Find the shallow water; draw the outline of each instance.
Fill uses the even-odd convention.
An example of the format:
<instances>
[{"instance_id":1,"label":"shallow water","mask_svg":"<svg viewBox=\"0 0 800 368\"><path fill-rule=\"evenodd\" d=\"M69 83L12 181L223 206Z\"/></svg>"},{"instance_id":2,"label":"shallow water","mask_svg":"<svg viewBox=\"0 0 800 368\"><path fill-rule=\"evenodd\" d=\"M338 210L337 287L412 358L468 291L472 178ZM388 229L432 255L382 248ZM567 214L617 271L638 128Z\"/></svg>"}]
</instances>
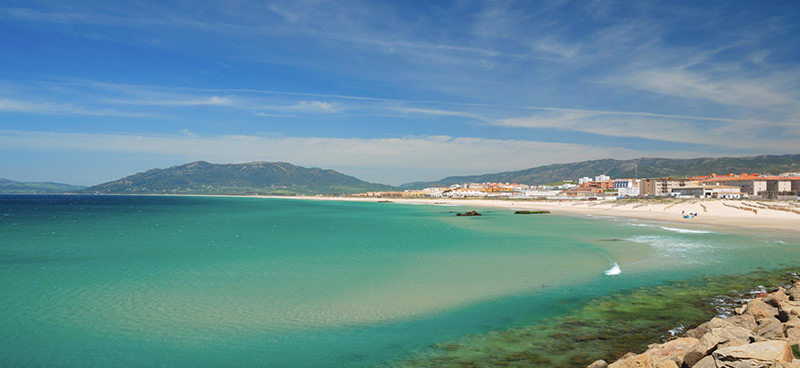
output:
<instances>
[{"instance_id":1,"label":"shallow water","mask_svg":"<svg viewBox=\"0 0 800 368\"><path fill-rule=\"evenodd\" d=\"M575 312L582 301L640 287L710 275L724 275L793 266L800 257L799 240L777 234L754 237L727 234L716 229L686 229L621 220L539 215L513 215L511 211L483 210L484 217L454 217L454 207L244 198L28 196L0 196L0 296L0 366L250 366L329 367L384 365L431 353L429 345L524 326L541 326L543 319ZM618 275L603 274L617 264Z\"/></svg>"}]
</instances>

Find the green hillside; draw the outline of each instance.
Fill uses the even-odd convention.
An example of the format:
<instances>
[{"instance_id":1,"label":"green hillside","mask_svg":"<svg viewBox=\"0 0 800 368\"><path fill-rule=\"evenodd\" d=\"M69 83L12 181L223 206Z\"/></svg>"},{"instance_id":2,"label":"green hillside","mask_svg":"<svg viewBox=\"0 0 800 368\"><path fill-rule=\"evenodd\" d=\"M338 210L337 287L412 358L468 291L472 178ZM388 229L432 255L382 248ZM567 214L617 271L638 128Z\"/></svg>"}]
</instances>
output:
<instances>
[{"instance_id":1,"label":"green hillside","mask_svg":"<svg viewBox=\"0 0 800 368\"><path fill-rule=\"evenodd\" d=\"M534 185L556 182L564 180L573 180L585 176L592 177L603 174L615 178L633 178L682 177L712 174L747 173L775 174L800 171L800 154L791 155L767 155L747 157L702 158L688 159L642 158L627 160L606 159L563 164L556 164L515 171L481 175L448 177L434 182L420 182L405 184L400 188L421 188L441 185L446 186L454 184L470 182L505 182Z\"/></svg>"},{"instance_id":2,"label":"green hillside","mask_svg":"<svg viewBox=\"0 0 800 368\"><path fill-rule=\"evenodd\" d=\"M162 169L154 169L139 173L114 181L86 188L85 193L116 194L217 194L246 195L250 194L273 195L310 195L323 194L328 195L356 193L375 190L390 190L394 188L386 185L369 183L335 171L316 168L306 168L282 162L255 162L239 164L214 164L201 161Z\"/></svg>"},{"instance_id":3,"label":"green hillside","mask_svg":"<svg viewBox=\"0 0 800 368\"><path fill-rule=\"evenodd\" d=\"M71 193L78 192L84 189L85 187L66 184L47 182L20 182L12 180L0 178L0 193L7 194L42 194L65 193Z\"/></svg>"}]
</instances>

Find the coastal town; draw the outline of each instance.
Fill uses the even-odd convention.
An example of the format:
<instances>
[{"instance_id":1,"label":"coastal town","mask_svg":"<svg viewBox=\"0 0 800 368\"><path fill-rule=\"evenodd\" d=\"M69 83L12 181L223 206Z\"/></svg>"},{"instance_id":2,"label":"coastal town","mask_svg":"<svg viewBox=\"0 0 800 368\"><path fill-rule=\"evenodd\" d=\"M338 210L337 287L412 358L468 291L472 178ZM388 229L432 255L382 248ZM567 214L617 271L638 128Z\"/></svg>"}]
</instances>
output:
<instances>
[{"instance_id":1,"label":"coastal town","mask_svg":"<svg viewBox=\"0 0 800 368\"><path fill-rule=\"evenodd\" d=\"M636 197L708 198L729 199L761 199L800 200L800 173L789 172L776 175L768 175L747 173L718 175L713 173L708 175L682 178L612 178L606 175L581 178L543 185L526 185L514 183L466 183L415 190L368 192L359 195L365 197L392 198L473 198L496 199L552 199L613 200Z\"/></svg>"}]
</instances>

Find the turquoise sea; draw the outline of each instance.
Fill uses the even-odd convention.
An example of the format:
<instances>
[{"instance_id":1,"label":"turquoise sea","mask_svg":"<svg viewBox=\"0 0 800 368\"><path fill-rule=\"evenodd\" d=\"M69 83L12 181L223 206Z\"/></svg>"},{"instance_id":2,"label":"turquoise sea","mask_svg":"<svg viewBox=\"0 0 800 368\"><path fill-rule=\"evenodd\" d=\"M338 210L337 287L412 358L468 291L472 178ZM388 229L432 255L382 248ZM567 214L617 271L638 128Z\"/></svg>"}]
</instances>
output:
<instances>
[{"instance_id":1,"label":"turquoise sea","mask_svg":"<svg viewBox=\"0 0 800 368\"><path fill-rule=\"evenodd\" d=\"M776 232L746 232L650 223L630 219L541 215L515 215L510 210L484 209L481 217L454 217L460 207L280 199L145 196L0 196L0 367L361 367L410 365L452 341L484 341L500 331L541 325L574 312L586 301L685 280L700 280L797 266L800 259L800 238ZM479 355L484 347L476 345L467 350Z\"/></svg>"}]
</instances>

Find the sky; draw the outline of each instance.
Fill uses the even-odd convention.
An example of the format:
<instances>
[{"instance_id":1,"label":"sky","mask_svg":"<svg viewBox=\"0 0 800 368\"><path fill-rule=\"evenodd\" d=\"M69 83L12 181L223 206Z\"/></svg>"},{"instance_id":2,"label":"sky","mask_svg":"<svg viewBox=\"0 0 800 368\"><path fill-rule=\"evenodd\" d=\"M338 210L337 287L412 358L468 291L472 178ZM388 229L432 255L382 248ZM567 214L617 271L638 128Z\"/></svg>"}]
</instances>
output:
<instances>
[{"instance_id":1,"label":"sky","mask_svg":"<svg viewBox=\"0 0 800 368\"><path fill-rule=\"evenodd\" d=\"M372 182L396 185L457 175L484 174L593 159L652 157L685 158L800 153L800 1L314 1L4 1L0 5L0 177L20 181L50 181L81 185L100 184L138 172L201 160L217 163L280 161L302 166L332 169Z\"/></svg>"}]
</instances>

